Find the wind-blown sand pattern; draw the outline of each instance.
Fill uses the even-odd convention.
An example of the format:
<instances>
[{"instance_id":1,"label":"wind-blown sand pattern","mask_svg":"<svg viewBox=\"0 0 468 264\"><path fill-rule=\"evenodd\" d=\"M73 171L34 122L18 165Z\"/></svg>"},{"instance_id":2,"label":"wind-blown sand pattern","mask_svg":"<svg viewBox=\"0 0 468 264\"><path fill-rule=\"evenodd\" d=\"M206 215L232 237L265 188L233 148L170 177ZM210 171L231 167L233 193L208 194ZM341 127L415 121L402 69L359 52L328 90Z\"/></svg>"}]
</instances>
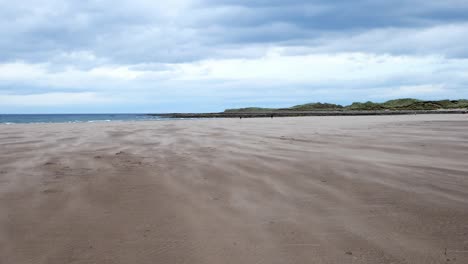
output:
<instances>
[{"instance_id":1,"label":"wind-blown sand pattern","mask_svg":"<svg viewBox=\"0 0 468 264\"><path fill-rule=\"evenodd\" d=\"M309 117L262 119L225 119L155 122L128 122L75 124L0 125L0 263L10 264L35 263L61 264L66 263L236 263L468 263L468 115L419 115L415 116Z\"/></svg>"}]
</instances>

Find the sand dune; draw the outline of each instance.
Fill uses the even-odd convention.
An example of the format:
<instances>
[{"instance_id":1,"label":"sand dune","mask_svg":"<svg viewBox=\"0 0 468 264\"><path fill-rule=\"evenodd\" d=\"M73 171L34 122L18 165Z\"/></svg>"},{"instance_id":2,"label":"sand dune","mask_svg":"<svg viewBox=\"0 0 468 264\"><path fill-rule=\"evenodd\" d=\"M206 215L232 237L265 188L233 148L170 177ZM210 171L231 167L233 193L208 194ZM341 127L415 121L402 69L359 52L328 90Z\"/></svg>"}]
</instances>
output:
<instances>
[{"instance_id":1,"label":"sand dune","mask_svg":"<svg viewBox=\"0 0 468 264\"><path fill-rule=\"evenodd\" d=\"M414 116L328 117L307 117L263 119L227 119L148 122L124 122L73 124L0 125L0 264L42 263L214 263L446 263L468 263L468 115L419 115Z\"/></svg>"}]
</instances>

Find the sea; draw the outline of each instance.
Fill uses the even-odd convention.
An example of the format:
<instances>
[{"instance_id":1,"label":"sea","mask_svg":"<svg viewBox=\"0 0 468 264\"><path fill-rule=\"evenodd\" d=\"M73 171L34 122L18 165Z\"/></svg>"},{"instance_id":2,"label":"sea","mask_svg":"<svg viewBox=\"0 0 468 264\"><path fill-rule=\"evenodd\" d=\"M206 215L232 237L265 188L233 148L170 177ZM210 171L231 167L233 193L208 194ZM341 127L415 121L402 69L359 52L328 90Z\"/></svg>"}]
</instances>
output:
<instances>
[{"instance_id":1,"label":"sea","mask_svg":"<svg viewBox=\"0 0 468 264\"><path fill-rule=\"evenodd\" d=\"M157 116L145 114L0 114L0 124L16 124L39 123L80 123L103 122L126 121L152 121L171 120L171 118Z\"/></svg>"}]
</instances>

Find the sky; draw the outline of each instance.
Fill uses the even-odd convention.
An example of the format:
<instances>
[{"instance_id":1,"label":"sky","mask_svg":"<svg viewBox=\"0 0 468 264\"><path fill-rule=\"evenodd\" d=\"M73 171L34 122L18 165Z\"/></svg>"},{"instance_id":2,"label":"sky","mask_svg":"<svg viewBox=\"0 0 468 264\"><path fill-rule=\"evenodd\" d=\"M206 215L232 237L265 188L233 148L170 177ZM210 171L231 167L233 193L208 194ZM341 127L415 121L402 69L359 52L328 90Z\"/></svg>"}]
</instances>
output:
<instances>
[{"instance_id":1,"label":"sky","mask_svg":"<svg viewBox=\"0 0 468 264\"><path fill-rule=\"evenodd\" d=\"M383 101L396 98L443 99L468 98L468 0L269 0L84 0L78 1L50 0L0 1L0 113L118 113L203 112L221 111L227 108L254 106L273 107L285 107L308 102L325 102L349 104L355 101Z\"/></svg>"}]
</instances>

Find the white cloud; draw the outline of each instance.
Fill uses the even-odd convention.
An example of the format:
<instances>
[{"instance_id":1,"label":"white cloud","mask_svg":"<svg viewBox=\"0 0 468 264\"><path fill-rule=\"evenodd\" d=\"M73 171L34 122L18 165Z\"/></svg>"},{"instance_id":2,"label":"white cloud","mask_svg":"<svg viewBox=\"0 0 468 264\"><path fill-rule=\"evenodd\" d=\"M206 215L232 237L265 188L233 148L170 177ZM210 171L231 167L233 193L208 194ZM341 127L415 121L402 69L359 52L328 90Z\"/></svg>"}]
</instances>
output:
<instances>
[{"instance_id":1,"label":"white cloud","mask_svg":"<svg viewBox=\"0 0 468 264\"><path fill-rule=\"evenodd\" d=\"M47 73L44 68L45 64L33 64L22 62L15 62L13 63L8 63L0 64L0 81L18 81L20 82L24 80L34 80L38 78L44 77Z\"/></svg>"},{"instance_id":2,"label":"white cloud","mask_svg":"<svg viewBox=\"0 0 468 264\"><path fill-rule=\"evenodd\" d=\"M339 36L332 34L323 37L316 41L316 45L307 47L303 47L304 52L316 52L320 53L327 52L344 52L363 51L367 52L396 54L411 55L415 56L420 55L424 56L431 55L435 55L453 57L468 57L468 52L465 44L468 40L468 22L444 24L421 28L397 28L393 27L379 28L358 33L346 33Z\"/></svg>"},{"instance_id":3,"label":"white cloud","mask_svg":"<svg viewBox=\"0 0 468 264\"><path fill-rule=\"evenodd\" d=\"M103 67L94 68L89 71L89 75L98 78L106 78L116 80L133 80L143 75L145 72L128 69L130 68L125 66L115 67L107 67L105 66Z\"/></svg>"},{"instance_id":4,"label":"white cloud","mask_svg":"<svg viewBox=\"0 0 468 264\"><path fill-rule=\"evenodd\" d=\"M276 102L282 105L314 101L327 101L343 103L366 100L381 100L400 97L433 98L460 98L468 96L466 88L468 84L468 59L454 59L437 56L404 56L361 53L298 54L291 51L292 47L276 47L266 50L266 55L258 58L234 59L213 59L190 63L154 64L131 64L127 65L101 64L94 67L82 68L71 65L60 69L49 63L35 63L17 62L0 64L0 105L4 108L10 106L20 107L107 104L119 103L130 105L151 105L159 102L196 101L224 101L226 106L230 103L249 102L253 104L261 102ZM93 58L88 54L78 54L75 56Z\"/></svg>"},{"instance_id":5,"label":"white cloud","mask_svg":"<svg viewBox=\"0 0 468 264\"><path fill-rule=\"evenodd\" d=\"M102 65L88 69L81 69L70 66L60 70L55 69L49 64L30 64L23 62L0 64L0 84L5 83L27 84L34 87L69 88L80 88L97 90L109 88L127 90L132 86L139 88L146 88L164 85L169 86L184 82L188 84L198 82L249 82L253 84L264 83L281 83L293 85L302 84L315 85L334 84L342 86L359 83L366 87L378 84L386 83L394 86L395 80L403 80L407 83L415 82L411 86L446 83L447 87L463 84L467 82L468 59L453 59L436 56L399 56L357 53L291 55L288 47L270 49L265 57L245 59L214 59L190 63L149 65L145 64L123 65ZM420 83L423 78L424 82Z\"/></svg>"},{"instance_id":6,"label":"white cloud","mask_svg":"<svg viewBox=\"0 0 468 264\"><path fill-rule=\"evenodd\" d=\"M5 106L55 106L86 105L100 103L106 103L115 102L112 98L99 96L95 93L89 92L84 92L80 93L48 93L38 94L20 95L0 94L0 105Z\"/></svg>"},{"instance_id":7,"label":"white cloud","mask_svg":"<svg viewBox=\"0 0 468 264\"><path fill-rule=\"evenodd\" d=\"M375 92L371 97L379 100L391 98L399 98L418 97L422 95L429 96L438 96L446 99L445 96L449 96L450 90L446 88L444 84L427 84L425 85L415 85L392 87L382 88Z\"/></svg>"},{"instance_id":8,"label":"white cloud","mask_svg":"<svg viewBox=\"0 0 468 264\"><path fill-rule=\"evenodd\" d=\"M189 63L174 65L177 78L184 80L208 80L212 79L223 80L263 80L284 81L296 83L315 83L357 81L369 82L385 80L405 76L429 76L450 66L453 71L451 75L468 71L468 60L458 60L446 59L439 56L399 56L358 53L319 54L301 55L282 55L283 49L273 49L266 57L251 59L234 59L208 60L195 63Z\"/></svg>"}]
</instances>

